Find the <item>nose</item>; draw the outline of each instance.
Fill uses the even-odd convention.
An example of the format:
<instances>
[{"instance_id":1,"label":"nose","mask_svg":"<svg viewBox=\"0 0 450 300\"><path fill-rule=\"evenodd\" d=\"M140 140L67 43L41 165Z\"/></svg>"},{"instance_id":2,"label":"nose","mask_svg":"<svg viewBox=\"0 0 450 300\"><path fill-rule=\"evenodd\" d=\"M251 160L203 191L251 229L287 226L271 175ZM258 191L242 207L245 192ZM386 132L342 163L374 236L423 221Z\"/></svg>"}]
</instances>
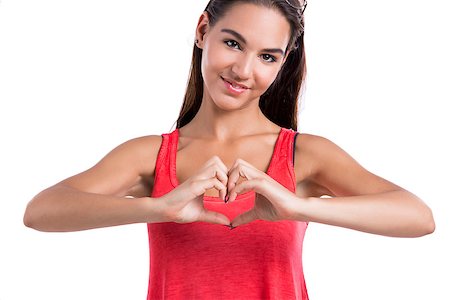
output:
<instances>
[{"instance_id":1,"label":"nose","mask_svg":"<svg viewBox=\"0 0 450 300\"><path fill-rule=\"evenodd\" d=\"M248 55L241 55L238 60L234 63L231 70L236 77L237 80L244 80L249 79L251 75L253 70L254 59Z\"/></svg>"}]
</instances>

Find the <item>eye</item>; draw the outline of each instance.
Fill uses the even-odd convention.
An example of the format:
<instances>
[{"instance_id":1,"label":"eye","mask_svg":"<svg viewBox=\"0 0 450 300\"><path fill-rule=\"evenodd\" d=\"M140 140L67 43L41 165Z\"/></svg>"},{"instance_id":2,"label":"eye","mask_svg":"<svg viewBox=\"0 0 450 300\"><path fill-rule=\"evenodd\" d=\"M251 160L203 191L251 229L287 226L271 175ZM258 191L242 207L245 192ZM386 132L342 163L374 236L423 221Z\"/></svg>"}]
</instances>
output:
<instances>
[{"instance_id":1,"label":"eye","mask_svg":"<svg viewBox=\"0 0 450 300\"><path fill-rule=\"evenodd\" d=\"M235 45L236 46L240 46L239 45L236 41L232 40L225 40L224 42L227 46L231 48L235 48L236 49Z\"/></svg>"},{"instance_id":2,"label":"eye","mask_svg":"<svg viewBox=\"0 0 450 300\"><path fill-rule=\"evenodd\" d=\"M262 56L264 61L269 62L276 62L277 60L274 56L267 54L263 54Z\"/></svg>"}]
</instances>

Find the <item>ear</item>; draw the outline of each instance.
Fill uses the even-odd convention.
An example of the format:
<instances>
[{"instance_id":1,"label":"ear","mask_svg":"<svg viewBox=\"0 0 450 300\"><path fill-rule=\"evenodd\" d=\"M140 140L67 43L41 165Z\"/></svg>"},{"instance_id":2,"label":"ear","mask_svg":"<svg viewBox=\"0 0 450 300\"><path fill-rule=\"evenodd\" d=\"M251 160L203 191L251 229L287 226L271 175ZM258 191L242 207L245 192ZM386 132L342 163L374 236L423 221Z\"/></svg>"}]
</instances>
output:
<instances>
[{"instance_id":1,"label":"ear","mask_svg":"<svg viewBox=\"0 0 450 300\"><path fill-rule=\"evenodd\" d=\"M209 24L209 17L207 11L203 12L199 19L195 34L197 42L197 44L196 44L198 48L203 49L204 44L205 40L205 36L209 30L210 29Z\"/></svg>"}]
</instances>

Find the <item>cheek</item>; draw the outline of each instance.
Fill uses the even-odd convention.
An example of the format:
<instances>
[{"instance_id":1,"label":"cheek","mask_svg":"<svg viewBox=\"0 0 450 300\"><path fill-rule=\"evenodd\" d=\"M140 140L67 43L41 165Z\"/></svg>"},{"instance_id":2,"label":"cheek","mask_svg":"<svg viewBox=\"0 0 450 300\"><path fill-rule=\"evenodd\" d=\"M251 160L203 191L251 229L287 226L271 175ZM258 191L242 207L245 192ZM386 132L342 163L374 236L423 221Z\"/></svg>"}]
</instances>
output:
<instances>
[{"instance_id":1,"label":"cheek","mask_svg":"<svg viewBox=\"0 0 450 300\"><path fill-rule=\"evenodd\" d=\"M276 78L278 73L278 69L273 68L268 68L264 66L263 66L256 72L255 73L255 80L258 84L258 88L264 91L267 90L274 81Z\"/></svg>"},{"instance_id":2,"label":"cheek","mask_svg":"<svg viewBox=\"0 0 450 300\"><path fill-rule=\"evenodd\" d=\"M207 72L213 72L218 73L222 72L225 67L231 63L232 57L230 57L229 53L222 48L224 47L216 46L210 46L204 49L203 53L202 64L202 71Z\"/></svg>"}]
</instances>

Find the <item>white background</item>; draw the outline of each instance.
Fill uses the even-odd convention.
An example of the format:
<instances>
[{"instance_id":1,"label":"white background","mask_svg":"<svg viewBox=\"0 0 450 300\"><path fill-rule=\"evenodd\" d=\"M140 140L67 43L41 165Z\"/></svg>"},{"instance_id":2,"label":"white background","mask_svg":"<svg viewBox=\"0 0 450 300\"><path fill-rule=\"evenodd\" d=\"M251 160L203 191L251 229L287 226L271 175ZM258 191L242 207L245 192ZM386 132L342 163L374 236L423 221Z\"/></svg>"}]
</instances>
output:
<instances>
[{"instance_id":1,"label":"white background","mask_svg":"<svg viewBox=\"0 0 450 300\"><path fill-rule=\"evenodd\" d=\"M0 0L0 124L1 136L0 175L2 196L0 200L0 300L121 299L146 299L149 259L146 224L139 224L68 233L43 233L25 227L21 221L26 204L39 191L69 176L87 169L120 143L137 136L166 133L172 131L180 109L186 85L197 21L208 1L79 0L75 1L47 0ZM449 186L449 100L449 9L443 0L349 1L310 0L306 12L305 46L307 53L308 74L299 121L299 131L323 136L335 142L371 171L415 193L433 209L437 227L434 234L415 239L389 238L323 225L311 223L304 241L304 268L310 298L314 300L409 299L449 299L449 201L445 188ZM225 255L234 255L232 249Z\"/></svg>"}]
</instances>

